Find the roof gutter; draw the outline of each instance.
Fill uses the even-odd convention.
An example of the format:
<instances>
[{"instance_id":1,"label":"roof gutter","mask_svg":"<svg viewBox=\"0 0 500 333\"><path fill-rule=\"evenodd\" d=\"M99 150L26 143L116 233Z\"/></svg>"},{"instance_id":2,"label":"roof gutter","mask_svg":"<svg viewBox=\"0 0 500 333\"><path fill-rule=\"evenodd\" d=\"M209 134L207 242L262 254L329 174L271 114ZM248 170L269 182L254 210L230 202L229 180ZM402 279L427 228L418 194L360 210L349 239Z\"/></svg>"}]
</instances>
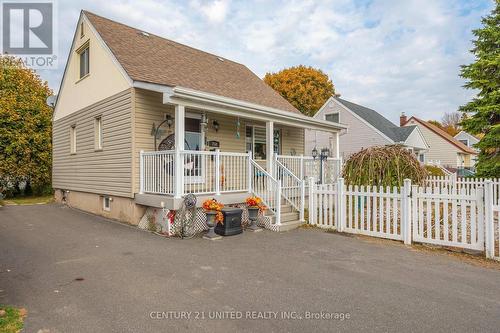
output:
<instances>
[{"instance_id":1,"label":"roof gutter","mask_svg":"<svg viewBox=\"0 0 500 333\"><path fill-rule=\"evenodd\" d=\"M270 118L279 122L290 123L290 119L314 129L329 131L337 131L347 129L347 125L331 122L324 120L320 120L300 114L268 107L252 103L203 92L182 87L177 86L163 91L163 103L168 104L174 104L179 103L178 99L195 101L212 105L219 107L233 109L250 113L255 116Z\"/></svg>"}]
</instances>

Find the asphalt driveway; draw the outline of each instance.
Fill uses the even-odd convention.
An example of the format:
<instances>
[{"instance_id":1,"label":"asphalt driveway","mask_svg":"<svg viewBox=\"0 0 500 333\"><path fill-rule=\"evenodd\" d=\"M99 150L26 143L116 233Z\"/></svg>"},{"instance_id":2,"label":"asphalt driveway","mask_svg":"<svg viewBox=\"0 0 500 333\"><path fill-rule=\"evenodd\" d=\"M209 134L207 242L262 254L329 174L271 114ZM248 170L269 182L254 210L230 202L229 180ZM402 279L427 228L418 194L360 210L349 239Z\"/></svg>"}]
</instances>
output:
<instances>
[{"instance_id":1,"label":"asphalt driveway","mask_svg":"<svg viewBox=\"0 0 500 333\"><path fill-rule=\"evenodd\" d=\"M167 239L127 226L57 205L13 206L0 208L0 302L27 308L26 332L164 332L192 330L205 332L354 331L469 331L498 332L500 328L500 270L473 265L452 257L408 249L399 243L373 242L315 230L297 230L281 234L269 232L247 233L218 241Z\"/></svg>"}]
</instances>

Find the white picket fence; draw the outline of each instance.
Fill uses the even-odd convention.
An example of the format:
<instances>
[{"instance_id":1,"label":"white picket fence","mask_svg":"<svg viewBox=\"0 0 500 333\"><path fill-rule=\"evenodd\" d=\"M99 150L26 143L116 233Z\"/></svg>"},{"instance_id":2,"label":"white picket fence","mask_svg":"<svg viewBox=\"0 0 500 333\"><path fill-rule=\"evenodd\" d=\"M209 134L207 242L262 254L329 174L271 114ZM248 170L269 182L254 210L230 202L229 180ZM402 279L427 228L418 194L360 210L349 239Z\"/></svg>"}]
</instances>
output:
<instances>
[{"instance_id":1,"label":"white picket fence","mask_svg":"<svg viewBox=\"0 0 500 333\"><path fill-rule=\"evenodd\" d=\"M404 241L405 245L416 242L484 251L487 257L500 259L500 244L499 205L494 205L493 181L484 181L482 185L472 189L461 188L459 192L452 188L444 187L425 187L411 186L411 182L406 179L403 187L385 188L380 187L346 186L340 177L335 185L318 185L310 178L309 195L309 223L322 228L334 229L343 232Z\"/></svg>"},{"instance_id":2,"label":"white picket fence","mask_svg":"<svg viewBox=\"0 0 500 333\"><path fill-rule=\"evenodd\" d=\"M500 179L494 178L495 179L473 178L466 178L456 177L456 174L448 176L429 176L426 180L426 186L433 188L446 189L449 191L454 191L457 193L462 193L463 188L466 194L468 195L475 191L477 187L483 186L485 181L489 179L492 183L493 189L493 200L495 204L500 205Z\"/></svg>"}]
</instances>

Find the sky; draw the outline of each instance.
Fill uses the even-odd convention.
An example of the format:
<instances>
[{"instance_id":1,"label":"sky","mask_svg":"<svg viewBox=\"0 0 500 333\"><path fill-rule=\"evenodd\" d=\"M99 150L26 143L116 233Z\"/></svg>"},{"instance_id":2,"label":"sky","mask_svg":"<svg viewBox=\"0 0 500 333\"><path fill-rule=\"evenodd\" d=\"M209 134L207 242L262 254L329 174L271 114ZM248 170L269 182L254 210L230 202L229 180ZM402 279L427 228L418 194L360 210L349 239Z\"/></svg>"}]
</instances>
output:
<instances>
[{"instance_id":1,"label":"sky","mask_svg":"<svg viewBox=\"0 0 500 333\"><path fill-rule=\"evenodd\" d=\"M475 92L463 89L464 80L459 77L460 65L471 63L474 59L470 52L473 36L471 30L481 26L481 17L486 15L493 9L493 0L369 0L275 1L258 0L248 1L216 0L137 0L133 1L101 0L58 0L58 70L42 70L38 72L54 91L58 91L68 53L81 8L97 14L164 37L244 64L262 78L266 73L301 64L319 68L329 75L342 98L374 109L397 124L401 112L426 119L440 119L444 113L454 111L473 97Z\"/></svg>"}]
</instances>

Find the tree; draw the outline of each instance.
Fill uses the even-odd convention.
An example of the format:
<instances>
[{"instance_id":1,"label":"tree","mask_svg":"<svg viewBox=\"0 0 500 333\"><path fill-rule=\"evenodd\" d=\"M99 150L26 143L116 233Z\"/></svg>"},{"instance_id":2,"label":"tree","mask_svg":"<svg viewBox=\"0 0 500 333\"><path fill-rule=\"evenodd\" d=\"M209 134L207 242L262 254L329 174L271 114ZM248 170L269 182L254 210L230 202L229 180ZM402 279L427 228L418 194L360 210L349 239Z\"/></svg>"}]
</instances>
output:
<instances>
[{"instance_id":1,"label":"tree","mask_svg":"<svg viewBox=\"0 0 500 333\"><path fill-rule=\"evenodd\" d=\"M441 124L442 123L436 120L428 120L427 122L439 128L444 130L443 125Z\"/></svg>"},{"instance_id":2,"label":"tree","mask_svg":"<svg viewBox=\"0 0 500 333\"><path fill-rule=\"evenodd\" d=\"M15 192L21 182L26 182L27 188L31 188L35 192L42 192L51 186L51 148L52 110L46 104L46 98L52 94L46 82L42 82L40 78L33 70L26 67L20 60L10 56L0 55L0 192L13 188Z\"/></svg>"},{"instance_id":3,"label":"tree","mask_svg":"<svg viewBox=\"0 0 500 333\"><path fill-rule=\"evenodd\" d=\"M327 99L335 94L335 88L330 78L321 70L301 65L285 69L275 73L267 73L263 80L302 113L312 117L327 100Z\"/></svg>"},{"instance_id":4,"label":"tree","mask_svg":"<svg viewBox=\"0 0 500 333\"><path fill-rule=\"evenodd\" d=\"M452 136L454 136L459 133L461 128L460 124L462 120L462 114L458 112L453 112L449 113L445 113L443 116L441 121L442 127L446 132Z\"/></svg>"},{"instance_id":5,"label":"tree","mask_svg":"<svg viewBox=\"0 0 500 333\"><path fill-rule=\"evenodd\" d=\"M474 46L471 51L475 56L475 62L461 67L461 77L467 79L464 88L478 90L476 98L458 109L469 116L461 123L464 129L473 134L485 134L476 146L480 149L476 170L477 175L483 177L500 177L500 0L495 0L495 7L491 13L482 19L483 27L472 31L475 37Z\"/></svg>"}]
</instances>

